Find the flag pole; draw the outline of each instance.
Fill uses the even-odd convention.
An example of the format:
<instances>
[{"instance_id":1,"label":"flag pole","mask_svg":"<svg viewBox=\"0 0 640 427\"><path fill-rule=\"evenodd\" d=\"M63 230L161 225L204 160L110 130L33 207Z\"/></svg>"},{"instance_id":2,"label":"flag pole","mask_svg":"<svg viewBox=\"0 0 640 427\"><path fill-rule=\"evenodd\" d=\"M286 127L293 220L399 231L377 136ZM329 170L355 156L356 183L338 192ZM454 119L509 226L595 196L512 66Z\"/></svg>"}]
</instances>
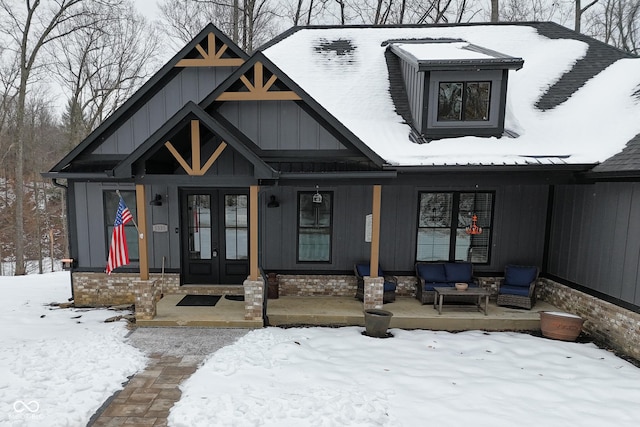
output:
<instances>
[{"instance_id":1,"label":"flag pole","mask_svg":"<svg viewBox=\"0 0 640 427\"><path fill-rule=\"evenodd\" d=\"M131 218L134 225L138 234L140 234L138 227L138 226L135 219L132 214L132 218ZM119 190L117 188L116 190L116 194L121 198L124 200Z\"/></svg>"}]
</instances>

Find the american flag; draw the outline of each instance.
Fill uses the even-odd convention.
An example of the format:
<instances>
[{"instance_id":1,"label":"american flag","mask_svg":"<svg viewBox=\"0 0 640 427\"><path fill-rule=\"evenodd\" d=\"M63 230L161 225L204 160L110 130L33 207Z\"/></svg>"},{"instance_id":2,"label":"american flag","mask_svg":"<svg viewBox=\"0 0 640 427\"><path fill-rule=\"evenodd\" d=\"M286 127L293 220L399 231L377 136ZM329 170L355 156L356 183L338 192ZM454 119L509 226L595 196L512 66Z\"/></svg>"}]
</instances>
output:
<instances>
[{"instance_id":1,"label":"american flag","mask_svg":"<svg viewBox=\"0 0 640 427\"><path fill-rule=\"evenodd\" d=\"M133 219L133 218L122 197L120 197L118 208L115 219L111 243L109 251L108 261L106 269L106 274L111 274L112 270L123 265L129 264L129 258L125 232L125 224Z\"/></svg>"}]
</instances>

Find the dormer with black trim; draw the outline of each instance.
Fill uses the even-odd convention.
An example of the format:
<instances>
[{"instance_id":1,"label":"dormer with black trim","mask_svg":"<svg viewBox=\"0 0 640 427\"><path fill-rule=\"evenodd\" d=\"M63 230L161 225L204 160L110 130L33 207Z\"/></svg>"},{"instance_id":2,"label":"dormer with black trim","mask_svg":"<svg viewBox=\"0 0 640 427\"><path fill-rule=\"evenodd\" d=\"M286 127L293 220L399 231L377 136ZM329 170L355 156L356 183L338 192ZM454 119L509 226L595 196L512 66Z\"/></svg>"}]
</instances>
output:
<instances>
[{"instance_id":1,"label":"dormer with black trim","mask_svg":"<svg viewBox=\"0 0 640 427\"><path fill-rule=\"evenodd\" d=\"M524 61L520 58L513 57L475 45L459 39L424 39L422 40L400 40L388 42L388 49L398 58L411 112L411 124L421 137L421 141L451 137L472 136L501 137L505 131L504 126L508 72L522 68Z\"/></svg>"}]
</instances>

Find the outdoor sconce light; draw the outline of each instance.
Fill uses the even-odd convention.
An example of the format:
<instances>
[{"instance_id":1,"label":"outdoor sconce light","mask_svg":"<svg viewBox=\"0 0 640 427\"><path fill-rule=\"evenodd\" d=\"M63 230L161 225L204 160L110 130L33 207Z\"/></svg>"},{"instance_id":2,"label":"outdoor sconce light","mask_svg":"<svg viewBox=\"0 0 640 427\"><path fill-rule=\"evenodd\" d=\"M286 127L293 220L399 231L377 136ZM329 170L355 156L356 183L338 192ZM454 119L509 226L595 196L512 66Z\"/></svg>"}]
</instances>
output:
<instances>
[{"instance_id":1,"label":"outdoor sconce light","mask_svg":"<svg viewBox=\"0 0 640 427\"><path fill-rule=\"evenodd\" d=\"M269 202L268 200L267 207L270 208L275 208L280 206L278 201L275 195L270 195Z\"/></svg>"},{"instance_id":2,"label":"outdoor sconce light","mask_svg":"<svg viewBox=\"0 0 640 427\"><path fill-rule=\"evenodd\" d=\"M159 194L155 194L154 198L151 200L149 204L152 206L162 206L162 196Z\"/></svg>"}]
</instances>

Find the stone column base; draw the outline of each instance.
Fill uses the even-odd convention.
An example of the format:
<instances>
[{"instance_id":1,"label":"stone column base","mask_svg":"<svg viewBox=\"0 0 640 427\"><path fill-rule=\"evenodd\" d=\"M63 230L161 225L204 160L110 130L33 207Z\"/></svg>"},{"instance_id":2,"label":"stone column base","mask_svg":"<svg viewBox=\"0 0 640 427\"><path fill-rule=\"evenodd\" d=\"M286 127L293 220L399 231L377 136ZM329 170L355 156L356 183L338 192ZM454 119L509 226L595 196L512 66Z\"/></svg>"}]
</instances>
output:
<instances>
[{"instance_id":1,"label":"stone column base","mask_svg":"<svg viewBox=\"0 0 640 427\"><path fill-rule=\"evenodd\" d=\"M133 280L133 286L135 293L135 316L137 320L151 320L157 315L156 306L157 302L160 298L161 288L161 280Z\"/></svg>"},{"instance_id":2,"label":"stone column base","mask_svg":"<svg viewBox=\"0 0 640 427\"><path fill-rule=\"evenodd\" d=\"M383 296L384 278L382 277L372 278L369 276L364 276L364 309L381 309L383 306Z\"/></svg>"},{"instance_id":3,"label":"stone column base","mask_svg":"<svg viewBox=\"0 0 640 427\"><path fill-rule=\"evenodd\" d=\"M265 283L262 277L258 277L258 279L254 281L248 279L244 281L245 312L244 316L245 320L263 320L264 291Z\"/></svg>"}]
</instances>

